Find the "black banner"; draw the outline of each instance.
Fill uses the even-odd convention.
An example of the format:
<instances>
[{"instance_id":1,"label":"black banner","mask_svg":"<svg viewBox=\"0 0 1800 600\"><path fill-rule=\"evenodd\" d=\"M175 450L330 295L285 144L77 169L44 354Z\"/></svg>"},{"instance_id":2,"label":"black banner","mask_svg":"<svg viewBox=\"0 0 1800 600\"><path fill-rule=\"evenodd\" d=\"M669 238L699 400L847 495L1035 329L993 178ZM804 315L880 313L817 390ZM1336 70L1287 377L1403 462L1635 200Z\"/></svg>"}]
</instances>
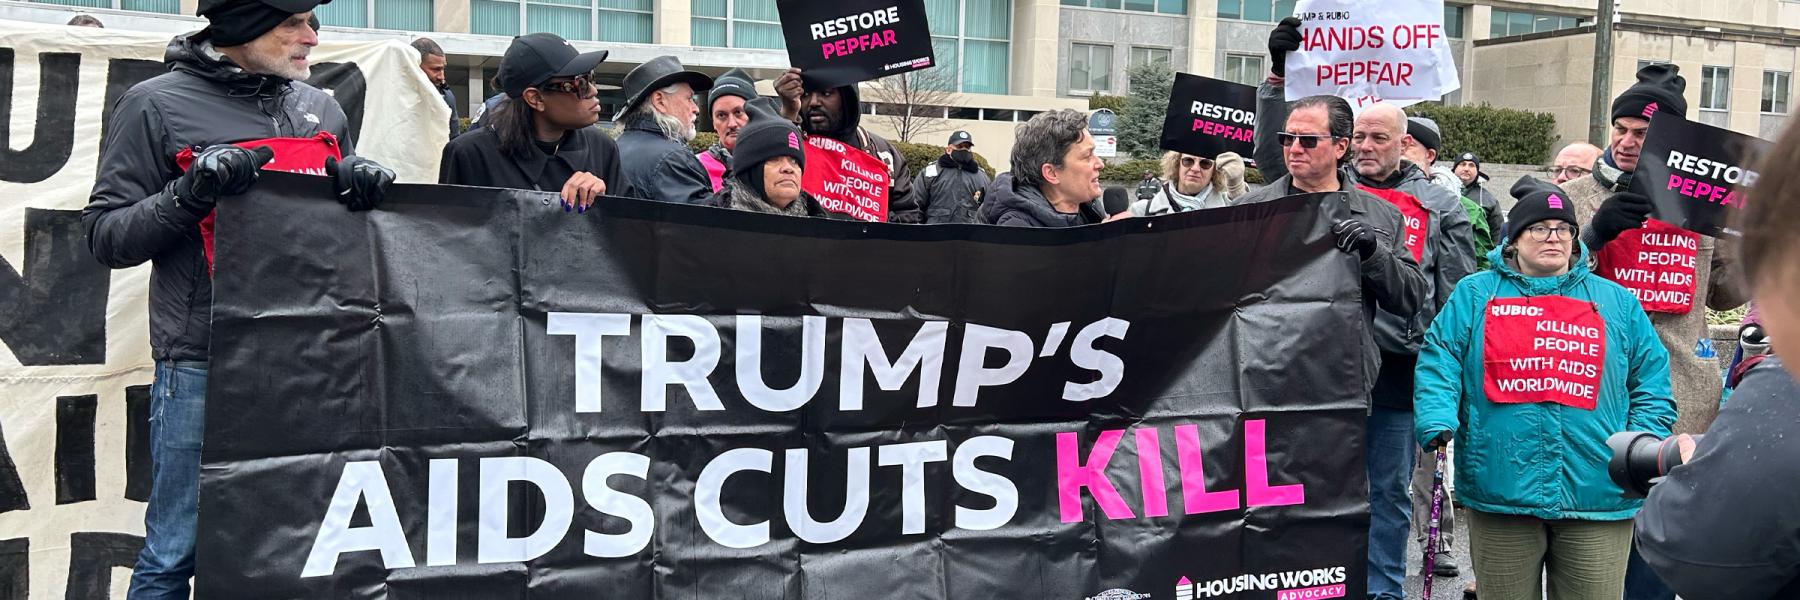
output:
<instances>
[{"instance_id":1,"label":"black banner","mask_svg":"<svg viewBox=\"0 0 1800 600\"><path fill-rule=\"evenodd\" d=\"M866 224L607 198L583 216L562 212L543 193L397 184L381 210L352 214L331 200L326 179L266 172L251 198L228 198L219 206L212 364L202 471L198 579L200 598L257 597L814 598L876 595L885 598L1206 598L1363 597L1367 508L1361 344L1366 327L1354 260L1333 248L1328 228L1338 207L1313 197L1067 230Z\"/></svg>"},{"instance_id":2,"label":"black banner","mask_svg":"<svg viewBox=\"0 0 1800 600\"><path fill-rule=\"evenodd\" d=\"M1739 237L1741 233L1730 226L1732 215L1743 208L1745 195L1759 175L1753 170L1758 157L1770 145L1766 140L1659 112L1654 115L1631 181L1632 191L1650 197L1655 207L1654 216L1658 219L1704 235L1716 237Z\"/></svg>"},{"instance_id":3,"label":"black banner","mask_svg":"<svg viewBox=\"0 0 1800 600\"><path fill-rule=\"evenodd\" d=\"M811 0L777 0L777 7L791 65L801 69L809 84L819 87L838 87L936 66L924 0L841 0L830 2Z\"/></svg>"},{"instance_id":4,"label":"black banner","mask_svg":"<svg viewBox=\"0 0 1800 600\"><path fill-rule=\"evenodd\" d=\"M1223 152L1233 152L1245 157L1252 156L1256 107L1256 87L1184 73L1176 73L1161 137L1161 148L1191 155L1212 158Z\"/></svg>"}]
</instances>

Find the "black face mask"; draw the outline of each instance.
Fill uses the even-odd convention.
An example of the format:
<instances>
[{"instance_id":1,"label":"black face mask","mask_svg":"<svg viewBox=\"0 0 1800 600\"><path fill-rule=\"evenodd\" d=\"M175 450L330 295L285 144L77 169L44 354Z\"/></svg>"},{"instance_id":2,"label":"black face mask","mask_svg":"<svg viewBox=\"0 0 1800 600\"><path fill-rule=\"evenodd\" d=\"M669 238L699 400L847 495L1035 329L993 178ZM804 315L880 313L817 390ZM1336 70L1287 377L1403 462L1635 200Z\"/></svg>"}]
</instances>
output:
<instances>
[{"instance_id":1,"label":"black face mask","mask_svg":"<svg viewBox=\"0 0 1800 600\"><path fill-rule=\"evenodd\" d=\"M951 158L957 162L966 165L976 164L971 150L957 149L950 153Z\"/></svg>"}]
</instances>

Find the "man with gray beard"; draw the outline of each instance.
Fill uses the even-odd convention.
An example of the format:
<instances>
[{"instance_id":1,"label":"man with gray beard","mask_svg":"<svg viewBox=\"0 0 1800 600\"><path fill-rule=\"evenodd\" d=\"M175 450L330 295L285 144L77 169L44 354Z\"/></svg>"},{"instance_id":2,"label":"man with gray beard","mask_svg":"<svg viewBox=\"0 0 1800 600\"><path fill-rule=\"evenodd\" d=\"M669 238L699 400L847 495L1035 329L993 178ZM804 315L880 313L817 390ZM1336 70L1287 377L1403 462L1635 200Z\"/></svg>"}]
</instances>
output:
<instances>
[{"instance_id":1,"label":"man with gray beard","mask_svg":"<svg viewBox=\"0 0 1800 600\"><path fill-rule=\"evenodd\" d=\"M616 118L625 128L618 140L621 172L630 190L644 198L675 203L702 204L713 194L710 177L687 143L696 135L695 122L700 110L695 95L712 87L712 79L702 73L686 70L672 55L652 59L630 71L625 78L626 108Z\"/></svg>"}]
</instances>

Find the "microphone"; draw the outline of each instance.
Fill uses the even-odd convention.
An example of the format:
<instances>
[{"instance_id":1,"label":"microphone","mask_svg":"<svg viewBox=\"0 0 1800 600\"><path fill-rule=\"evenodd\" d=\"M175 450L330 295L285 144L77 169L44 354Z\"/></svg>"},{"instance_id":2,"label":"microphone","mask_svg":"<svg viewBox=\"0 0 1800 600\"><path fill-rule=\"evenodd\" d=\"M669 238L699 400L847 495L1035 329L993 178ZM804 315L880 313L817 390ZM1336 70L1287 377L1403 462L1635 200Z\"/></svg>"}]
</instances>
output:
<instances>
[{"instance_id":1,"label":"microphone","mask_svg":"<svg viewBox=\"0 0 1800 600\"><path fill-rule=\"evenodd\" d=\"M1130 209L1129 191L1121 187L1107 187L1103 189L1102 201L1103 209L1108 216L1126 212Z\"/></svg>"}]
</instances>

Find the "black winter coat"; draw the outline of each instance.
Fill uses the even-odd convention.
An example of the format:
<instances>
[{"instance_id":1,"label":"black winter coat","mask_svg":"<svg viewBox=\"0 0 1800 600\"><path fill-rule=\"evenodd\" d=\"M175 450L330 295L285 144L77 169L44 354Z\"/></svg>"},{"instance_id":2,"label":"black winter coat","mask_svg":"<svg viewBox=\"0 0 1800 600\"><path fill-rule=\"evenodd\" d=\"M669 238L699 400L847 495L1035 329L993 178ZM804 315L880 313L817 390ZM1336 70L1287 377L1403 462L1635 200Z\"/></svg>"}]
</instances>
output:
<instances>
[{"instance_id":1,"label":"black winter coat","mask_svg":"<svg viewBox=\"0 0 1800 600\"><path fill-rule=\"evenodd\" d=\"M169 188L182 173L175 160L181 150L274 137L308 138L327 131L340 139L342 155L350 156L354 150L345 113L333 97L306 83L247 73L211 54L203 31L174 37L164 55L169 72L132 86L118 101L101 148L100 166L83 220L91 253L110 268L126 268L152 262L149 304L152 357L158 360L208 360L213 288L198 226L207 215L179 206Z\"/></svg>"},{"instance_id":2,"label":"black winter coat","mask_svg":"<svg viewBox=\"0 0 1800 600\"><path fill-rule=\"evenodd\" d=\"M577 172L591 173L606 183L608 195L622 196L629 195L620 173L619 148L611 138L596 128L588 127L567 132L554 155L546 154L534 147L523 153L507 154L500 150L497 133L490 126L468 131L446 145L440 167L439 183L554 192L560 192L568 177Z\"/></svg>"},{"instance_id":3,"label":"black winter coat","mask_svg":"<svg viewBox=\"0 0 1800 600\"><path fill-rule=\"evenodd\" d=\"M627 120L617 145L624 152L621 162L621 170L634 196L659 201L690 204L704 204L713 194L710 178L695 154L686 144L668 138L652 120L641 118Z\"/></svg>"},{"instance_id":4,"label":"black winter coat","mask_svg":"<svg viewBox=\"0 0 1800 600\"><path fill-rule=\"evenodd\" d=\"M846 86L838 89L844 107L850 107L845 113L838 130L831 132L808 132L809 135L824 135L866 152L884 162L889 168L890 180L888 222L915 224L924 222L925 215L905 156L887 140L860 127L861 112L855 109L861 106L860 95L855 86Z\"/></svg>"},{"instance_id":5,"label":"black winter coat","mask_svg":"<svg viewBox=\"0 0 1800 600\"><path fill-rule=\"evenodd\" d=\"M949 223L975 223L979 221L977 213L985 188L991 183L986 173L978 169L971 171L963 169L960 164L946 154L923 170L913 184L913 190L917 193L924 212L924 223L930 224Z\"/></svg>"},{"instance_id":6,"label":"black winter coat","mask_svg":"<svg viewBox=\"0 0 1800 600\"><path fill-rule=\"evenodd\" d=\"M1015 185L1010 172L997 177L987 190L986 197L980 209L981 222L994 225L1037 228L1061 228L1102 223L1106 217L1097 200L1081 204L1076 214L1057 212L1040 191L1033 187Z\"/></svg>"}]
</instances>

